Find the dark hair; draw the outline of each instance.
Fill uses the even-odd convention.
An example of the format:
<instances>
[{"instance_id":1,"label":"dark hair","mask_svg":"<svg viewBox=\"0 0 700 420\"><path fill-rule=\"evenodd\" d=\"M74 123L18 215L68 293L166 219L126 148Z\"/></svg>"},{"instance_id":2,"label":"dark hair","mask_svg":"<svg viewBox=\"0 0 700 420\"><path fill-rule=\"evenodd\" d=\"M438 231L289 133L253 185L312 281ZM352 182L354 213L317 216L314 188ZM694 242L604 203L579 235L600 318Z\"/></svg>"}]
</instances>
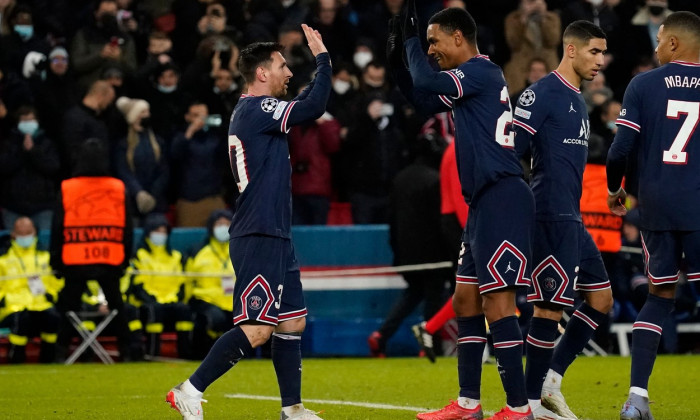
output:
<instances>
[{"instance_id":1,"label":"dark hair","mask_svg":"<svg viewBox=\"0 0 700 420\"><path fill-rule=\"evenodd\" d=\"M30 105L23 105L19 107L15 113L15 116L18 121L20 117L27 115L32 114L34 114L36 118L36 111L34 107Z\"/></svg>"},{"instance_id":2,"label":"dark hair","mask_svg":"<svg viewBox=\"0 0 700 420\"><path fill-rule=\"evenodd\" d=\"M605 32L598 26L589 21L581 20L577 20L568 25L564 31L563 38L565 40L572 37L586 44L593 38L607 39Z\"/></svg>"},{"instance_id":3,"label":"dark hair","mask_svg":"<svg viewBox=\"0 0 700 420\"><path fill-rule=\"evenodd\" d=\"M268 65L273 61L271 56L273 52L282 52L284 47L280 44L275 42L255 42L245 47L240 53L238 67L246 83L252 83L255 79L256 70L260 66Z\"/></svg>"},{"instance_id":4,"label":"dark hair","mask_svg":"<svg viewBox=\"0 0 700 420\"><path fill-rule=\"evenodd\" d=\"M109 176L109 158L106 141L96 138L89 138L80 145L76 157L75 166L73 172L73 176Z\"/></svg>"},{"instance_id":5,"label":"dark hair","mask_svg":"<svg viewBox=\"0 0 700 420\"><path fill-rule=\"evenodd\" d=\"M450 34L457 30L460 30L465 39L472 45L476 45L477 31L477 26L472 16L465 9L453 7L445 9L433 15L428 22L428 25L432 24L436 24L440 25L440 30Z\"/></svg>"},{"instance_id":6,"label":"dark hair","mask_svg":"<svg viewBox=\"0 0 700 420\"><path fill-rule=\"evenodd\" d=\"M700 41L700 17L691 12L685 11L679 11L671 14L665 19L663 23L665 31L669 29L680 29L688 32L698 41Z\"/></svg>"}]
</instances>

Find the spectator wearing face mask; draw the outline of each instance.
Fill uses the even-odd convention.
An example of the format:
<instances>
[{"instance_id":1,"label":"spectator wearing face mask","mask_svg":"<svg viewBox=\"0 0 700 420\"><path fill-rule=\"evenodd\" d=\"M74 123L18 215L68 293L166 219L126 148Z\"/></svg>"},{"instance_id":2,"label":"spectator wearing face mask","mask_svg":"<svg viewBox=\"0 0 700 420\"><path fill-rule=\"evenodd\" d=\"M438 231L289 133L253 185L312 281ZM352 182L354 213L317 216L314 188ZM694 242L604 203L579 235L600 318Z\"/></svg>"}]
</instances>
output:
<instances>
[{"instance_id":1,"label":"spectator wearing face mask","mask_svg":"<svg viewBox=\"0 0 700 420\"><path fill-rule=\"evenodd\" d=\"M163 213L167 211L166 193L169 177L169 169L167 159L162 140L153 133L150 121L150 106L145 100L122 97L115 102L128 124L128 131L126 137L120 140L112 156L117 176L124 182L138 212L137 218L139 226L146 216L152 212Z\"/></svg>"},{"instance_id":2,"label":"spectator wearing face mask","mask_svg":"<svg viewBox=\"0 0 700 420\"><path fill-rule=\"evenodd\" d=\"M212 75L212 85L210 89L204 97L204 101L213 115L221 115L223 120L227 121L230 117L239 99L243 85L243 81L240 75L236 76L227 68L221 68Z\"/></svg>"},{"instance_id":3,"label":"spectator wearing face mask","mask_svg":"<svg viewBox=\"0 0 700 420\"><path fill-rule=\"evenodd\" d=\"M17 124L7 137L3 138L0 142L0 188L2 200L2 219L6 228L11 228L17 219L23 216L30 216L37 229L51 229L52 210L56 203L60 168L60 158L56 146L41 127L33 107L23 105L17 112Z\"/></svg>"},{"instance_id":4,"label":"spectator wearing face mask","mask_svg":"<svg viewBox=\"0 0 700 420\"><path fill-rule=\"evenodd\" d=\"M186 268L187 273L202 273L202 277L194 277L191 282L191 297L189 304L195 314L194 348L193 353L194 358L203 358L215 340L231 328L232 311L233 307L233 288L235 281L235 274L229 255L229 229L233 214L228 210L216 210L210 214L207 223L207 238L203 246L187 261Z\"/></svg>"},{"instance_id":5,"label":"spectator wearing face mask","mask_svg":"<svg viewBox=\"0 0 700 420\"><path fill-rule=\"evenodd\" d=\"M123 71L127 73L133 72L137 65L135 44L131 36L120 28L117 19L118 6L116 0L100 0L95 3L93 15L94 21L76 33L71 46L71 55L73 59L73 67L77 74L79 83L83 86L88 86L92 82L98 79L106 67L119 67Z\"/></svg>"},{"instance_id":6,"label":"spectator wearing face mask","mask_svg":"<svg viewBox=\"0 0 700 420\"><path fill-rule=\"evenodd\" d=\"M46 40L36 35L33 22L33 15L30 7L25 4L18 4L12 11L9 16L9 22L12 32L6 36L0 37L0 60L7 65L7 69L18 74L22 74L24 66L25 58L31 52L35 52L38 58L35 62L41 62L41 70L45 70L45 66L46 56L49 52L50 46Z\"/></svg>"},{"instance_id":7,"label":"spectator wearing face mask","mask_svg":"<svg viewBox=\"0 0 700 420\"><path fill-rule=\"evenodd\" d=\"M651 57L656 63L656 57L655 53L657 34L662 23L673 11L669 9L667 0L646 0L643 6L639 8L630 21L630 30L626 33L627 45L629 49L630 59L636 62L643 57Z\"/></svg>"},{"instance_id":8,"label":"spectator wearing face mask","mask_svg":"<svg viewBox=\"0 0 700 420\"><path fill-rule=\"evenodd\" d=\"M179 358L189 358L191 353L193 324L192 313L185 301L185 277L177 275L182 272L182 256L180 252L169 247L170 225L164 215L152 214L146 218L143 231L144 235L140 246L131 262L131 268L144 273L135 273L132 278L132 291L133 303L140 308L141 316L145 321L145 330L147 338L146 353L152 356L160 355L160 335L163 331L174 329L177 333L177 349Z\"/></svg>"},{"instance_id":9,"label":"spectator wearing face mask","mask_svg":"<svg viewBox=\"0 0 700 420\"><path fill-rule=\"evenodd\" d=\"M11 245L8 251L0 257L0 277L9 276L14 277L0 281L0 327L10 328L9 340L10 344L9 358L12 363L23 363L26 357L26 347L29 337L38 335L41 339L40 362L51 363L55 360L57 333L61 316L54 307L59 290L63 287L63 280L55 277L49 264L50 254L37 248L37 231L31 220L26 217L19 217L12 226Z\"/></svg>"},{"instance_id":10,"label":"spectator wearing face mask","mask_svg":"<svg viewBox=\"0 0 700 420\"><path fill-rule=\"evenodd\" d=\"M145 55L141 60L137 70L134 72L134 78L138 84L142 86L147 85L151 76L155 73L159 66L173 62L172 55L173 44L171 39L166 33L159 31L154 31L149 34Z\"/></svg>"},{"instance_id":11,"label":"spectator wearing face mask","mask_svg":"<svg viewBox=\"0 0 700 420\"><path fill-rule=\"evenodd\" d=\"M151 82L145 90L144 98L151 106L151 122L154 133L162 138L168 151L176 131L182 124L182 117L186 110L187 97L179 85L180 77L180 73L178 67L170 61L157 67L151 78Z\"/></svg>"}]
</instances>

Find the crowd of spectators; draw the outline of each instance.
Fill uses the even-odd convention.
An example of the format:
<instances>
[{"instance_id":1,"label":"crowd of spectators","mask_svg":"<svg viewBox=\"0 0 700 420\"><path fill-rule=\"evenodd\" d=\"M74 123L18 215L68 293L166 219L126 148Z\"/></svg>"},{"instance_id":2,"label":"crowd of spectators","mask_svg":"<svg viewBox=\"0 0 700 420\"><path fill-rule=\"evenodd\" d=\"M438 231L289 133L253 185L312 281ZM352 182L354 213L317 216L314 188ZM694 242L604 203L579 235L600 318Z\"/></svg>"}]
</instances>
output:
<instances>
[{"instance_id":1,"label":"crowd of spectators","mask_svg":"<svg viewBox=\"0 0 700 420\"><path fill-rule=\"evenodd\" d=\"M326 114L314 123L294 128L289 134L290 156L293 169L294 224L326 224L329 220L359 224L390 222L390 199L395 176L413 162L427 116L417 114L395 87L384 60L388 18L400 12L404 0L0 0L0 203L3 229L11 230L19 217L27 215L38 229L49 229L60 183L75 172L77 146L90 137L100 139L110 148L111 174L124 181L135 212L134 224L142 227L149 215L165 215L171 226L205 226L212 210L235 209L236 190L227 153L227 126L232 111L245 87L237 66L239 49L253 41L276 41L284 45L284 55L294 75L289 91L290 97L310 80L315 66L299 24L308 23L322 34L333 61L333 87ZM503 67L513 99L527 86L553 69L561 54L561 32L573 20L585 19L600 25L609 36L605 67L593 82L583 84L583 90L591 115L591 145L592 159L603 159L615 133L614 120L628 82L635 74L656 67L655 40L661 20L674 10L700 11L698 0L426 0L417 3L423 31L430 15L445 7L466 7L478 24L478 42L481 52ZM620 313L632 320L633 305L620 309ZM631 288L621 287L625 300L633 301ZM634 196L633 177L625 188ZM343 208L351 210L344 214L330 214Z\"/></svg>"}]
</instances>

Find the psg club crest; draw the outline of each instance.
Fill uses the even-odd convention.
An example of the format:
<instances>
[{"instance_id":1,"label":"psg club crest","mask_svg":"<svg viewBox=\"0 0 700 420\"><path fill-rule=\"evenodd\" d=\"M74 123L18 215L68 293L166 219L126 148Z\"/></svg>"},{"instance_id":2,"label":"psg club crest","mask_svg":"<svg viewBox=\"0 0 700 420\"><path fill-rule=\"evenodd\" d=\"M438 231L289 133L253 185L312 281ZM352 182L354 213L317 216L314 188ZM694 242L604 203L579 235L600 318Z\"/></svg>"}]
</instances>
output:
<instances>
[{"instance_id":1,"label":"psg club crest","mask_svg":"<svg viewBox=\"0 0 700 420\"><path fill-rule=\"evenodd\" d=\"M261 103L261 107L263 111L268 113L272 112L276 109L278 102L278 100L274 98L265 98Z\"/></svg>"},{"instance_id":2,"label":"psg club crest","mask_svg":"<svg viewBox=\"0 0 700 420\"><path fill-rule=\"evenodd\" d=\"M545 291L551 292L555 290L556 286L556 280L551 277L547 277L544 281L542 286Z\"/></svg>"},{"instance_id":3,"label":"psg club crest","mask_svg":"<svg viewBox=\"0 0 700 420\"><path fill-rule=\"evenodd\" d=\"M526 89L521 95L519 99L519 104L525 107L527 107L531 105L535 102L536 97L535 92L530 89Z\"/></svg>"},{"instance_id":4,"label":"psg club crest","mask_svg":"<svg viewBox=\"0 0 700 420\"><path fill-rule=\"evenodd\" d=\"M259 310L262 306L262 299L258 296L251 296L249 299L248 306L253 310Z\"/></svg>"}]
</instances>

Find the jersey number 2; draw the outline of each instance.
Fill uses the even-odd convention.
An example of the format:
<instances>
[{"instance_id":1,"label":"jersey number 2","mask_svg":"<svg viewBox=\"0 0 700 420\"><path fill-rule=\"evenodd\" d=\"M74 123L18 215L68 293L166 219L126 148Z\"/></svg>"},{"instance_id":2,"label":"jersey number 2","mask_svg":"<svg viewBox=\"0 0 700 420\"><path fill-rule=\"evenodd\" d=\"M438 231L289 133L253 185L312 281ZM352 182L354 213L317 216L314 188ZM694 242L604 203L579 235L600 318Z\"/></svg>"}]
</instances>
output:
<instances>
[{"instance_id":1,"label":"jersey number 2","mask_svg":"<svg viewBox=\"0 0 700 420\"><path fill-rule=\"evenodd\" d=\"M669 164L687 164L687 154L684 150L687 145L697 126L700 116L700 102L689 102L685 101L669 100L667 107L667 117L671 119L679 119L681 114L686 114L687 117L683 123L669 150L664 150L663 155L663 162Z\"/></svg>"},{"instance_id":2,"label":"jersey number 2","mask_svg":"<svg viewBox=\"0 0 700 420\"><path fill-rule=\"evenodd\" d=\"M512 130L513 117L507 88L505 85L501 92L500 101L508 106L508 110L503 112L497 121L495 136L495 140L503 147L508 148L514 148L514 133Z\"/></svg>"}]
</instances>

